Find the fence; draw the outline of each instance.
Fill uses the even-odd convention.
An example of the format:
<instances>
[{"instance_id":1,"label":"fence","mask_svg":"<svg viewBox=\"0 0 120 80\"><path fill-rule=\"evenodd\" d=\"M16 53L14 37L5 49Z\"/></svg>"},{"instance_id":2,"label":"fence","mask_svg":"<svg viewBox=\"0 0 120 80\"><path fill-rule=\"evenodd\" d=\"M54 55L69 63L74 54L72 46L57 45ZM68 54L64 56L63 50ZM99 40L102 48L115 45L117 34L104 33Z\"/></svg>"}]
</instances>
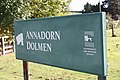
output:
<instances>
[{"instance_id":1,"label":"fence","mask_svg":"<svg viewBox=\"0 0 120 80\"><path fill-rule=\"evenodd\" d=\"M14 52L14 42L13 41L9 41L9 36L3 36L1 37L0 38L0 55L3 55Z\"/></svg>"}]
</instances>

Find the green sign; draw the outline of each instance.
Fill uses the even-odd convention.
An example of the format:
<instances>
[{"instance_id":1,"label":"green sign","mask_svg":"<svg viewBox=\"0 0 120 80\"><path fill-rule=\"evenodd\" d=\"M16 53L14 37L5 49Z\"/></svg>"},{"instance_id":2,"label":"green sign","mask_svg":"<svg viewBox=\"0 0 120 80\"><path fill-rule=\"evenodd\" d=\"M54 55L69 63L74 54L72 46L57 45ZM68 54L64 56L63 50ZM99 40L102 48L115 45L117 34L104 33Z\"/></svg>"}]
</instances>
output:
<instances>
[{"instance_id":1,"label":"green sign","mask_svg":"<svg viewBox=\"0 0 120 80\"><path fill-rule=\"evenodd\" d=\"M42 64L50 65L53 66L60 67L73 70L89 73L98 75L105 76L107 75L107 71L106 54L106 28L105 19L106 21L105 13L93 13L89 14L71 15L70 16L56 17L47 18L35 19L19 21L15 21L14 25L15 31L16 51L16 58L19 59L27 61L36 62Z\"/></svg>"}]
</instances>

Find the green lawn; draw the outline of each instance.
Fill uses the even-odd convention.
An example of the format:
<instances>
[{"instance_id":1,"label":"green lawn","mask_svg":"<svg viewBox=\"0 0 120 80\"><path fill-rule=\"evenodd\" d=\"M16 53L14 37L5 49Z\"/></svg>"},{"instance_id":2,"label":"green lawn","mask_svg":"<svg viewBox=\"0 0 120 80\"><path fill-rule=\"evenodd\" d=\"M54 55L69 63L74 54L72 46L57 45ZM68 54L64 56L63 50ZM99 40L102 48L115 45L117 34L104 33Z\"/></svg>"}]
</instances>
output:
<instances>
[{"instance_id":1,"label":"green lawn","mask_svg":"<svg viewBox=\"0 0 120 80\"><path fill-rule=\"evenodd\" d=\"M63 69L43 65L34 63L29 63L30 73L30 79L33 80L97 80L97 76L95 75L87 74L79 72ZM120 80L120 29L116 29L115 32L117 33L115 33L117 37L111 37L111 32L109 29L107 32L107 42L108 58L108 62L109 66L108 73L108 80ZM23 80L22 63L22 61L18 60L15 59L15 54L8 54L10 55L0 56L0 80Z\"/></svg>"},{"instance_id":2,"label":"green lawn","mask_svg":"<svg viewBox=\"0 0 120 80\"><path fill-rule=\"evenodd\" d=\"M109 66L108 71L108 80L120 80L120 29L116 29L115 31L115 35L118 37L111 37L111 31L107 31L107 42L108 56L108 62Z\"/></svg>"}]
</instances>

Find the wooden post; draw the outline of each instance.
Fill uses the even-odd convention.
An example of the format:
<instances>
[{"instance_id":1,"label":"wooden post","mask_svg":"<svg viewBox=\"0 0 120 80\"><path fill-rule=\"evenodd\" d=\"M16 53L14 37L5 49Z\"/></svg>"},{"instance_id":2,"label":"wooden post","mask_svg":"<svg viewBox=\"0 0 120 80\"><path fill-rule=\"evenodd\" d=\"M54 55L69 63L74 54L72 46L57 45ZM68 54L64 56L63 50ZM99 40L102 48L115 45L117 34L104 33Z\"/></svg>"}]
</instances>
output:
<instances>
[{"instance_id":1,"label":"wooden post","mask_svg":"<svg viewBox=\"0 0 120 80\"><path fill-rule=\"evenodd\" d=\"M2 38L1 42L2 50L2 55L5 55L5 46L4 41L4 37L2 35L1 40Z\"/></svg>"},{"instance_id":2,"label":"wooden post","mask_svg":"<svg viewBox=\"0 0 120 80\"><path fill-rule=\"evenodd\" d=\"M30 80L29 76L28 63L27 61L23 61L23 68L24 80Z\"/></svg>"},{"instance_id":3,"label":"wooden post","mask_svg":"<svg viewBox=\"0 0 120 80\"><path fill-rule=\"evenodd\" d=\"M107 80L107 76L99 76L98 74L98 80Z\"/></svg>"},{"instance_id":4,"label":"wooden post","mask_svg":"<svg viewBox=\"0 0 120 80\"><path fill-rule=\"evenodd\" d=\"M115 26L113 22L112 24L112 37L116 37L116 35L114 33L114 28Z\"/></svg>"},{"instance_id":5,"label":"wooden post","mask_svg":"<svg viewBox=\"0 0 120 80\"><path fill-rule=\"evenodd\" d=\"M15 50L15 41L13 41L13 52L16 53Z\"/></svg>"},{"instance_id":6,"label":"wooden post","mask_svg":"<svg viewBox=\"0 0 120 80\"><path fill-rule=\"evenodd\" d=\"M2 54L2 37L0 37L0 47L1 45L0 49L1 47L0 54L1 56Z\"/></svg>"}]
</instances>

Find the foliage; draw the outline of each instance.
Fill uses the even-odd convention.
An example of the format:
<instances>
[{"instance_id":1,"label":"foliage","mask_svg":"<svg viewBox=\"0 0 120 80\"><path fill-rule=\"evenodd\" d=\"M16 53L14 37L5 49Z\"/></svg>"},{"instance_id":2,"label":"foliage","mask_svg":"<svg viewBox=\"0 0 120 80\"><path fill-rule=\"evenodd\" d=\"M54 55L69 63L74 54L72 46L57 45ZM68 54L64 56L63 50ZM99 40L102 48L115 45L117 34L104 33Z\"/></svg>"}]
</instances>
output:
<instances>
[{"instance_id":1,"label":"foliage","mask_svg":"<svg viewBox=\"0 0 120 80\"><path fill-rule=\"evenodd\" d=\"M6 35L11 34L13 35L13 24L14 18L16 18L18 14L18 8L20 4L20 1L18 0L0 0L0 34L5 35L3 34L8 34Z\"/></svg>"},{"instance_id":2,"label":"foliage","mask_svg":"<svg viewBox=\"0 0 120 80\"><path fill-rule=\"evenodd\" d=\"M20 13L23 14L19 17L22 18L26 19L33 18L38 18L43 17L56 16L65 15L65 13L69 11L69 7L68 9L69 3L72 1L70 0L26 0L28 1L23 1L23 3L20 9Z\"/></svg>"},{"instance_id":3,"label":"foliage","mask_svg":"<svg viewBox=\"0 0 120 80\"><path fill-rule=\"evenodd\" d=\"M120 20L117 26L118 26L119 29L120 27Z\"/></svg>"},{"instance_id":4,"label":"foliage","mask_svg":"<svg viewBox=\"0 0 120 80\"><path fill-rule=\"evenodd\" d=\"M115 20L118 20L118 18L120 15L120 0L105 0L104 3L108 5L108 12L113 16L111 17Z\"/></svg>"},{"instance_id":5,"label":"foliage","mask_svg":"<svg viewBox=\"0 0 120 80\"><path fill-rule=\"evenodd\" d=\"M54 16L65 15L67 11L68 12L69 11L68 7L70 2L72 1L70 0L0 0L0 36L2 35L6 35L13 36L14 34L14 26L13 28L14 19L21 19L36 18L43 17Z\"/></svg>"},{"instance_id":6,"label":"foliage","mask_svg":"<svg viewBox=\"0 0 120 80\"><path fill-rule=\"evenodd\" d=\"M92 5L88 3L84 5L84 11L82 12L86 13L95 12L99 12L99 7L100 3L96 4L97 5ZM102 2L101 9L101 11L108 12L108 11L107 7L105 7L107 3L106 2Z\"/></svg>"},{"instance_id":7,"label":"foliage","mask_svg":"<svg viewBox=\"0 0 120 80\"><path fill-rule=\"evenodd\" d=\"M120 15L120 0L106 0L108 1L108 5L109 13L113 15L117 15L116 14Z\"/></svg>"},{"instance_id":8,"label":"foliage","mask_svg":"<svg viewBox=\"0 0 120 80\"><path fill-rule=\"evenodd\" d=\"M108 13L112 15L112 17L111 15L112 19L117 20L118 20L118 19L120 16L120 0L105 0L104 2L103 0L101 7L101 11L103 11L107 13L108 15ZM84 11L82 11L86 13L87 12L99 12L99 4L100 6L99 2L97 5L92 5L88 3L85 5L84 6Z\"/></svg>"},{"instance_id":9,"label":"foliage","mask_svg":"<svg viewBox=\"0 0 120 80\"><path fill-rule=\"evenodd\" d=\"M91 12L92 12L92 5L87 2L87 3L88 4L84 5L84 9L86 13Z\"/></svg>"},{"instance_id":10,"label":"foliage","mask_svg":"<svg viewBox=\"0 0 120 80\"><path fill-rule=\"evenodd\" d=\"M112 19L110 15L108 14L107 13L106 19L106 23L107 29L111 29L113 24L112 23Z\"/></svg>"}]
</instances>

